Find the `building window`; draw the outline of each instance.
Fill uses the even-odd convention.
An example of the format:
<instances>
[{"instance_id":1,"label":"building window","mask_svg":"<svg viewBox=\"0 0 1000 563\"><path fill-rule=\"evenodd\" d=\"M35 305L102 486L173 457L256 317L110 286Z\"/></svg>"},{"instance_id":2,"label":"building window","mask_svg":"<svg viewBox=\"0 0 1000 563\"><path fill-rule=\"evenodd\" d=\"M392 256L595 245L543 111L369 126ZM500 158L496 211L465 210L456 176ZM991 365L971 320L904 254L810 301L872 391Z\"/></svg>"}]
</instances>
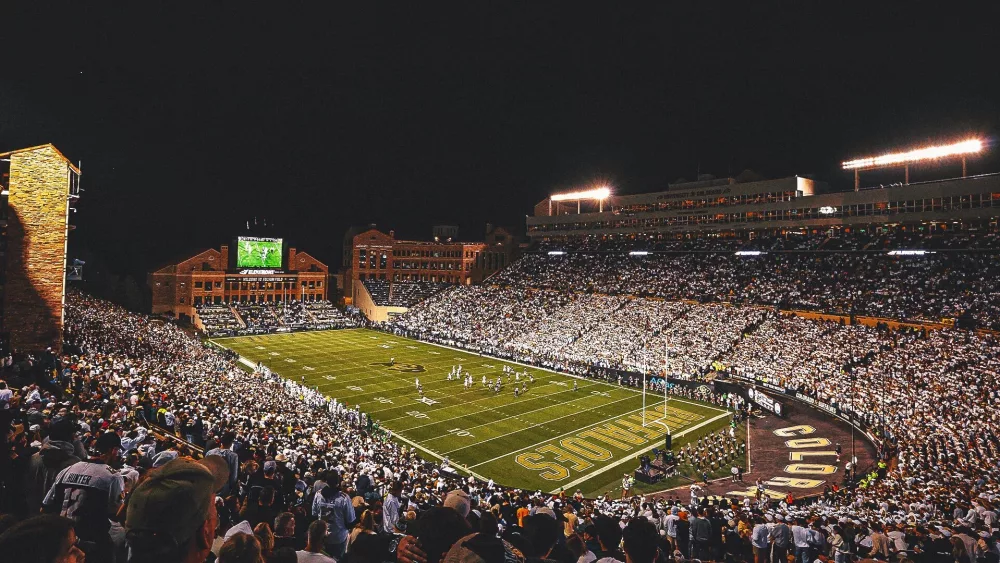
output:
<instances>
[{"instance_id":1,"label":"building window","mask_svg":"<svg viewBox=\"0 0 1000 563\"><path fill-rule=\"evenodd\" d=\"M202 288L202 284L203 285L201 281L195 281L194 283L194 287L197 288Z\"/></svg>"}]
</instances>

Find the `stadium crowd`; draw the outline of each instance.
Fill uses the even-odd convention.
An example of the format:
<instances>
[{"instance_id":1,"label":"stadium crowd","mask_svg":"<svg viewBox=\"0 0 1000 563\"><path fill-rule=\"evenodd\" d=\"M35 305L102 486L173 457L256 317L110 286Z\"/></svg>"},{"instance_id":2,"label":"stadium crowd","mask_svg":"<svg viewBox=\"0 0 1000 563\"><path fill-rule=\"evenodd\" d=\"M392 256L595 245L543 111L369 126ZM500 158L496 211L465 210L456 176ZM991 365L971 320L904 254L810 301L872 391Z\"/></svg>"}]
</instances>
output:
<instances>
[{"instance_id":1,"label":"stadium crowd","mask_svg":"<svg viewBox=\"0 0 1000 563\"><path fill-rule=\"evenodd\" d=\"M410 307L431 296L451 286L451 284L439 282L407 281L396 281L368 279L361 281L375 304L382 306Z\"/></svg>"},{"instance_id":2,"label":"stadium crowd","mask_svg":"<svg viewBox=\"0 0 1000 563\"><path fill-rule=\"evenodd\" d=\"M961 231L954 233L930 233L894 230L830 234L762 236L749 240L725 238L607 241L588 241L569 244L546 243L541 251L527 254L489 281L507 287L657 297L666 299L750 304L907 320L939 321L946 317L970 317L981 327L1000 331L1000 238L997 234ZM889 251L927 251L922 255L889 255Z\"/></svg>"},{"instance_id":3,"label":"stadium crowd","mask_svg":"<svg viewBox=\"0 0 1000 563\"><path fill-rule=\"evenodd\" d=\"M17 561L80 561L82 548L90 561L323 561L424 563L467 562L642 563L690 558L736 561L835 560L1000 561L1000 528L995 507L1000 500L1000 423L993 407L1000 392L1000 344L995 337L960 330L930 331L824 323L779 315L769 308L670 302L619 291L608 295L566 291L587 286L571 259L551 264L562 271L558 288L537 289L528 283L451 289L417 305L389 329L510 358L634 385L644 382L638 371L661 373L665 351L669 374L695 379L711 371L783 387L854 413L880 435L882 462L859 483L833 484L821 501L805 505L764 495L734 499L710 498L693 485L688 496L645 498L611 491L594 499L513 489L456 475L446 467L427 463L357 411L272 374L240 370L231 354L206 346L174 326L75 292L67 300L65 354L5 362L0 389L0 421L8 429L0 462L0 553ZM725 440L714 439L705 449L718 448L728 460L736 454ZM623 268L615 279L650 275ZM706 463L697 451L678 454ZM613 278L595 266L592 275Z\"/></svg>"},{"instance_id":4,"label":"stadium crowd","mask_svg":"<svg viewBox=\"0 0 1000 563\"><path fill-rule=\"evenodd\" d=\"M994 561L998 558L997 457L986 397L995 387L996 342L957 333L892 333L913 360L924 363L931 350L941 360L924 365L926 377L940 375L939 368L974 367L978 388L957 377L930 386L963 412L965 426L936 444L923 437L951 412L927 419L901 440L900 455L869 488L832 488L819 503L803 505L767 497L710 498L695 484L688 494L653 499L611 492L589 500L579 493L522 491L455 475L443 467L426 463L367 422L363 414L275 376L236 369L232 355L207 347L179 329L79 294L72 294L67 307L66 355L38 358L39 365L51 361L50 381L23 384L24 371L5 369L0 401L9 430L4 459L0 552L13 561L81 561L83 549L89 561L323 561L425 563L468 562L647 563L697 559L735 561L835 560ZM737 455L728 437L723 433L678 451L678 456L705 464L705 453L718 450L724 461ZM807 340L817 336L804 330L773 332L774 317L759 325L775 337L758 345L784 338ZM978 438L984 439L974 456L955 449ZM923 466L919 443L928 447ZM187 456L208 453L198 463ZM871 361L858 367L887 366Z\"/></svg>"},{"instance_id":5,"label":"stadium crowd","mask_svg":"<svg viewBox=\"0 0 1000 563\"><path fill-rule=\"evenodd\" d=\"M287 302L267 303L214 304L197 307L197 314L207 336L231 336L268 333L282 331L315 330L355 327L358 323L346 316L329 301L301 301L293 299Z\"/></svg>"}]
</instances>

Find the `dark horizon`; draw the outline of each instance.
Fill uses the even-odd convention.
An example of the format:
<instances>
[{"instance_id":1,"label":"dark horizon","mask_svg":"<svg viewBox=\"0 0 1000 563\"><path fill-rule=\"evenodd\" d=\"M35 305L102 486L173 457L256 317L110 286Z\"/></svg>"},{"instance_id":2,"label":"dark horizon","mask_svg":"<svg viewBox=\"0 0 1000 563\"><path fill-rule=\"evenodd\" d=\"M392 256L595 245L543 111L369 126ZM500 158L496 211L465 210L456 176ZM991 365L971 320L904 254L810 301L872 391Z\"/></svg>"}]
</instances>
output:
<instances>
[{"instance_id":1,"label":"dark horizon","mask_svg":"<svg viewBox=\"0 0 1000 563\"><path fill-rule=\"evenodd\" d=\"M432 224L458 224L462 240L481 239L486 222L523 230L524 214L553 191L605 180L619 193L647 192L701 172L724 178L750 169L767 178L809 174L839 190L852 188L853 176L840 170L841 160L975 135L991 141L985 156L969 161L969 174L999 171L1000 79L988 63L999 46L992 29L996 7L978 13L930 6L762 8L722 11L700 8L561 9L555 5L527 5L505 11L479 7L410 6L400 10L357 6L329 13L228 11L209 7L200 12L131 13L76 4L36 26L44 14L9 13L6 40L14 47L0 84L0 152L50 142L83 168L84 193L71 219L70 256L98 255L117 274L145 281L145 273L180 257L227 243L255 218L273 223L277 235L337 269L342 236L349 226L373 223L401 238L429 239ZM946 170L915 172L913 180L951 174Z\"/></svg>"}]
</instances>

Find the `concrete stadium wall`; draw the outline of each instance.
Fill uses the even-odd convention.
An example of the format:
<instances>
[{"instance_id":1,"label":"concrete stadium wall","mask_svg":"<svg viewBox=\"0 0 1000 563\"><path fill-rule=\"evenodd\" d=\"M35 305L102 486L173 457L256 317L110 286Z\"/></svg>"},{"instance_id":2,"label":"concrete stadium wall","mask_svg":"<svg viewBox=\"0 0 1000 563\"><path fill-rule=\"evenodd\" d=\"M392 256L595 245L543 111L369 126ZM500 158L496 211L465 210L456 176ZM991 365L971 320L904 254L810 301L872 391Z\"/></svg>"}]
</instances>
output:
<instances>
[{"instance_id":1,"label":"concrete stadium wall","mask_svg":"<svg viewBox=\"0 0 1000 563\"><path fill-rule=\"evenodd\" d=\"M352 304L356 307L370 320L374 322L387 322L391 314L402 314L408 311L408 308L396 306L381 306L376 304L362 282L352 284L353 297L352 295Z\"/></svg>"}]
</instances>

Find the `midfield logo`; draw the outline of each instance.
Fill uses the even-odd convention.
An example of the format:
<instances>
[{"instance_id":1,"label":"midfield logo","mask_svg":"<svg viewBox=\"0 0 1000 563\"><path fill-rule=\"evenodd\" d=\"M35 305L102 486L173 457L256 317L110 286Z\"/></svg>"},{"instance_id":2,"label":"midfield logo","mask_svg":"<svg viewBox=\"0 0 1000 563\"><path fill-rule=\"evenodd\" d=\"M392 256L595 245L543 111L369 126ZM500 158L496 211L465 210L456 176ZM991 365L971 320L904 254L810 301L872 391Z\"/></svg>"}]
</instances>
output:
<instances>
[{"instance_id":1,"label":"midfield logo","mask_svg":"<svg viewBox=\"0 0 1000 563\"><path fill-rule=\"evenodd\" d=\"M391 370L406 373L422 373L426 371L424 366L418 364L400 363L391 364L387 362L380 363L371 363L370 366L380 366L385 367Z\"/></svg>"},{"instance_id":2,"label":"midfield logo","mask_svg":"<svg viewBox=\"0 0 1000 563\"><path fill-rule=\"evenodd\" d=\"M434 400L427 397L421 397L418 401L428 405L433 405L438 403L438 402Z\"/></svg>"}]
</instances>

